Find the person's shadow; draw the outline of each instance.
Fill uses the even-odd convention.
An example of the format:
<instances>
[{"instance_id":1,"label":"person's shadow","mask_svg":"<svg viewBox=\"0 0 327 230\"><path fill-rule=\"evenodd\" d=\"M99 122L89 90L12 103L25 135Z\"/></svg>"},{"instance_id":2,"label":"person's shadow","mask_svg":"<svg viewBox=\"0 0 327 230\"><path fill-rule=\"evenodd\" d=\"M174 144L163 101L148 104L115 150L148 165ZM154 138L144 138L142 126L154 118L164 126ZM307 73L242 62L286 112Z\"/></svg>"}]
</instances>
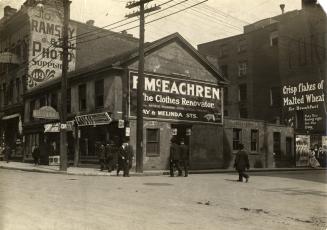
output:
<instances>
[{"instance_id":1,"label":"person's shadow","mask_svg":"<svg viewBox=\"0 0 327 230\"><path fill-rule=\"evenodd\" d=\"M226 181L235 182L239 182L239 180L237 179L223 179Z\"/></svg>"}]
</instances>

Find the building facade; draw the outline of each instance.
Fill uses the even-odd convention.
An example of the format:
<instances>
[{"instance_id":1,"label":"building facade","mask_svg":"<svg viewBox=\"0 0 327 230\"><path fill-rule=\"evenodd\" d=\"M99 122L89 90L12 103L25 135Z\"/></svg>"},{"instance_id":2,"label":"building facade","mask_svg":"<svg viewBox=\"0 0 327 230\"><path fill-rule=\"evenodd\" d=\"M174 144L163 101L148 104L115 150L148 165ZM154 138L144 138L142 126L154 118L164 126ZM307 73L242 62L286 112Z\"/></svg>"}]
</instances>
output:
<instances>
[{"instance_id":1,"label":"building facade","mask_svg":"<svg viewBox=\"0 0 327 230\"><path fill-rule=\"evenodd\" d=\"M310 140L305 142L306 160L310 147L319 146L327 148L327 144L324 142L326 134L326 27L326 14L315 0L302 1L302 9L283 13L277 16L259 21L244 27L244 33L239 35L198 45L199 52L206 56L215 57L222 73L231 81L224 95L225 105L224 110L225 116L231 118L246 118L263 120L270 123L283 124L294 128L298 138L294 137L294 142L303 145L302 136L307 136ZM302 154L297 153L295 157L298 159ZM298 162L298 166L303 165Z\"/></svg>"},{"instance_id":2,"label":"building facade","mask_svg":"<svg viewBox=\"0 0 327 230\"><path fill-rule=\"evenodd\" d=\"M190 148L190 163L192 168L218 168L223 166L224 159L223 152L223 142L222 87L226 82L211 64L201 57L193 47L178 34L173 34L147 45L145 49L145 77L144 106L143 110L144 116L144 169L167 169L169 162L169 156L170 140L175 136L179 141L182 137ZM129 137L131 144L135 150L136 142L136 105L138 54L136 49L131 50L71 73L68 80L70 87L68 95L69 100L68 117L73 123L68 141L69 159L74 159L81 163L96 161L95 148L96 143L108 143L111 139L119 145L125 137ZM34 120L31 111L35 111L35 105L40 103L42 95L60 94L60 84L59 80L54 80L25 94L25 114L24 127L31 127L32 131L26 139L32 139L36 136L45 136L55 142L55 135L59 136L54 127L58 121ZM33 149L34 141L26 143L26 149ZM45 129L52 126L53 133Z\"/></svg>"}]
</instances>

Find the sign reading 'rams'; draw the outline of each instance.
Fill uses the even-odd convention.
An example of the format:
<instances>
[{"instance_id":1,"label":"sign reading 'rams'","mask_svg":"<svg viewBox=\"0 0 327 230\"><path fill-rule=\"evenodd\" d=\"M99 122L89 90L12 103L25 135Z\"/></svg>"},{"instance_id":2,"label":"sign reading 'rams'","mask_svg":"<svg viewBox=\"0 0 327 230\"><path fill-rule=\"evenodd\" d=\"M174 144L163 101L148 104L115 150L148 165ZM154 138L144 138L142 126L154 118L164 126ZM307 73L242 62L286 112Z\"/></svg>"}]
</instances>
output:
<instances>
[{"instance_id":1,"label":"sign reading 'rams'","mask_svg":"<svg viewBox=\"0 0 327 230\"><path fill-rule=\"evenodd\" d=\"M221 88L215 84L187 79L183 79L174 77L158 75L152 75L146 74L144 80L144 85L143 100L144 98L143 114L145 117L169 120L181 120L195 122L217 123L216 124L222 123L222 113ZM137 102L137 89L138 77L137 73L131 72L130 75L130 116L136 116Z\"/></svg>"}]
</instances>

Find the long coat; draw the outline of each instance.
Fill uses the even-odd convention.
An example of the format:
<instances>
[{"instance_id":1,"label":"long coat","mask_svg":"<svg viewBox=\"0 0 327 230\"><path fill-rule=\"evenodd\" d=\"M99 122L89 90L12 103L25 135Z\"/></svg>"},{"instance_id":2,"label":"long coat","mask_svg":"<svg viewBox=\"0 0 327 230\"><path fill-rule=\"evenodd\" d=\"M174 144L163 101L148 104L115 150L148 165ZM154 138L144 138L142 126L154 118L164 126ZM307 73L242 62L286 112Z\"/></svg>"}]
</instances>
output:
<instances>
[{"instance_id":1,"label":"long coat","mask_svg":"<svg viewBox=\"0 0 327 230\"><path fill-rule=\"evenodd\" d=\"M189 153L188 146L184 144L182 144L180 145L180 149L181 159L184 161L188 161L189 159Z\"/></svg>"},{"instance_id":2,"label":"long coat","mask_svg":"<svg viewBox=\"0 0 327 230\"><path fill-rule=\"evenodd\" d=\"M132 146L129 144L126 145L121 147L120 150L120 155L123 159L124 162L128 164L129 168L133 167L132 166L132 162L133 158L134 155Z\"/></svg>"},{"instance_id":3,"label":"long coat","mask_svg":"<svg viewBox=\"0 0 327 230\"><path fill-rule=\"evenodd\" d=\"M234 161L234 166L236 169L237 170L244 171L247 167L249 170L250 164L249 166L249 161L247 152L243 150L241 150L236 154L235 163Z\"/></svg>"},{"instance_id":4,"label":"long coat","mask_svg":"<svg viewBox=\"0 0 327 230\"><path fill-rule=\"evenodd\" d=\"M172 143L170 147L170 159L171 161L176 160L181 160L181 152L180 148L176 143Z\"/></svg>"}]
</instances>

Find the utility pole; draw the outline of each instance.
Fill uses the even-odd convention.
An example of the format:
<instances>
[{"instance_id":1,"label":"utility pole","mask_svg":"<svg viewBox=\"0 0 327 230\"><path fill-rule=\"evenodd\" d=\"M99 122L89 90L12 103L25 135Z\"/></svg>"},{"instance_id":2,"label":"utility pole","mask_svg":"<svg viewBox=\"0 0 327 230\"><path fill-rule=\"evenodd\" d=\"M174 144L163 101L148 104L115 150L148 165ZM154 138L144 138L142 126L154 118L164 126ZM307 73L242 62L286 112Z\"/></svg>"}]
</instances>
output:
<instances>
[{"instance_id":1,"label":"utility pole","mask_svg":"<svg viewBox=\"0 0 327 230\"><path fill-rule=\"evenodd\" d=\"M70 17L70 7L71 1L67 0L63 0L64 18L63 24L62 51L63 49L62 58L62 66L61 89L61 102L60 125L60 171L67 171L67 100L67 83L68 61L68 28Z\"/></svg>"},{"instance_id":2,"label":"utility pole","mask_svg":"<svg viewBox=\"0 0 327 230\"><path fill-rule=\"evenodd\" d=\"M130 9L135 7L139 7L141 9L138 11L125 16L128 18L131 18L136 16L140 16L139 47L139 61L138 72L137 95L137 123L136 127L137 131L136 133L137 137L136 144L136 172L141 173L143 172L143 102L144 80L144 50L145 18L144 14L160 9L160 7L156 6L145 9L144 3L145 4L150 2L154 0L138 0L140 1L127 2L126 8Z\"/></svg>"}]
</instances>

